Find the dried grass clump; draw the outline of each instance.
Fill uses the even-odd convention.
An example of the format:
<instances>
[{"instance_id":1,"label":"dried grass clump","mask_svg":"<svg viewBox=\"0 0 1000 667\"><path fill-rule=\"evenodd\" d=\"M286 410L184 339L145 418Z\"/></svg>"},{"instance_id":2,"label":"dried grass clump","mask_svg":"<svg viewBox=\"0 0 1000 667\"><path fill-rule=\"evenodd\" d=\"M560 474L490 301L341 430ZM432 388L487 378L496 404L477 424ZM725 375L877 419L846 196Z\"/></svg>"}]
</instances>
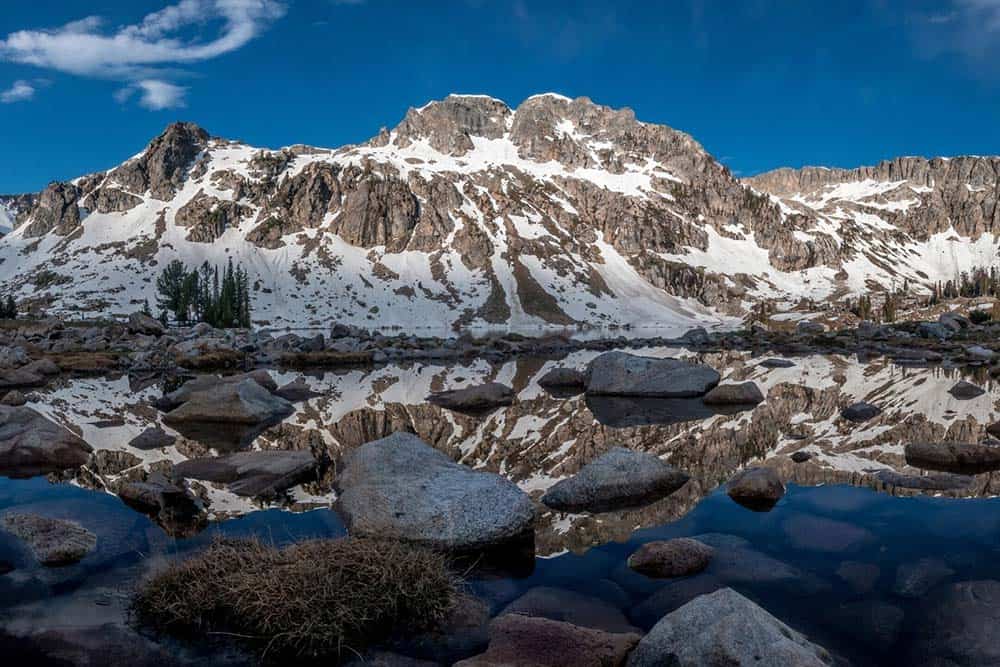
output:
<instances>
[{"instance_id":1,"label":"dried grass clump","mask_svg":"<svg viewBox=\"0 0 1000 667\"><path fill-rule=\"evenodd\" d=\"M140 622L160 630L181 635L229 635L253 641L269 656L317 657L357 652L395 629L410 631L427 628L442 620L452 608L458 593L458 578L449 570L446 558L437 553L397 543L361 538L309 541L278 549L255 540L218 540L196 557L171 565L142 584L133 601L133 610Z\"/></svg>"}]
</instances>

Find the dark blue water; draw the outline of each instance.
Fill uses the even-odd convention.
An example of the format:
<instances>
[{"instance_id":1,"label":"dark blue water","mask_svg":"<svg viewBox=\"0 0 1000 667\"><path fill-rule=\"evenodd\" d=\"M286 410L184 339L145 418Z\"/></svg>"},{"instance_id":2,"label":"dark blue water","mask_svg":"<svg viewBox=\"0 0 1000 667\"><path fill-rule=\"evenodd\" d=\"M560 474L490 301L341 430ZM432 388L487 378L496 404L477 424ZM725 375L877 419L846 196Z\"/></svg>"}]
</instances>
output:
<instances>
[{"instance_id":1,"label":"dark blue water","mask_svg":"<svg viewBox=\"0 0 1000 667\"><path fill-rule=\"evenodd\" d=\"M857 664L888 664L907 646L909 628L919 616L925 596L908 597L897 587L898 568L927 558L936 562L932 585L1000 576L1000 501L988 499L899 498L849 486L791 487L775 508L765 514L746 510L716 490L676 523L637 531L627 543L610 543L584 552L536 560L532 574L519 578L471 574L471 590L489 601L494 613L532 587L543 586L569 590L602 601L643 630L694 596L730 585L833 652ZM343 525L335 513L326 509L297 514L277 510L259 511L211 526L193 538L174 540L143 516L127 508L115 496L39 479L0 481L0 511L15 507L79 521L98 535L98 550L76 565L51 570L35 565L14 539L0 532L0 559L16 569L0 578L0 618L15 630L125 622L128 597L136 582L166 561L189 554L219 535L259 537L280 544L308 538L344 535ZM706 534L717 547L716 560L700 575L674 580L653 580L630 571L624 561L644 541Z\"/></svg>"}]
</instances>

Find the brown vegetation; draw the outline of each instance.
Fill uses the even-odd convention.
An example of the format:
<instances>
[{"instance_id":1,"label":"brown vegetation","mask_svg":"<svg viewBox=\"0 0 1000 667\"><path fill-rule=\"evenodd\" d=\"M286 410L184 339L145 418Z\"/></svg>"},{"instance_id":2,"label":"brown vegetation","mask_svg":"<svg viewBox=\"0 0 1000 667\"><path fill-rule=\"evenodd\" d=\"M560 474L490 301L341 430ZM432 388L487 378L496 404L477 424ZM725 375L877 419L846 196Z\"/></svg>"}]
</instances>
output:
<instances>
[{"instance_id":1,"label":"brown vegetation","mask_svg":"<svg viewBox=\"0 0 1000 667\"><path fill-rule=\"evenodd\" d=\"M180 635L227 635L247 640L262 649L266 656L294 656L299 657L348 656L392 632L424 629L443 619L456 601L458 581L443 555L398 543L358 538L306 541L280 549L254 540L218 540L200 554L168 567L142 584L132 604L137 620L156 629Z\"/></svg>"}]
</instances>

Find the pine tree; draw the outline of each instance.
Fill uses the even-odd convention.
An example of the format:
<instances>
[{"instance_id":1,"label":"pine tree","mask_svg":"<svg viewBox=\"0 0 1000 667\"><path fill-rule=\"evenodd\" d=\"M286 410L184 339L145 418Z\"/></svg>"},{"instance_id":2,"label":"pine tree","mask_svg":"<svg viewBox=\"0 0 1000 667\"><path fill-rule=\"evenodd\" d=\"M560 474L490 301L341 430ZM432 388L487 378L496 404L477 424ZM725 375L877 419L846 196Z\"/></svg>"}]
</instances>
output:
<instances>
[{"instance_id":1,"label":"pine tree","mask_svg":"<svg viewBox=\"0 0 1000 667\"><path fill-rule=\"evenodd\" d=\"M188 275L187 270L183 262L179 260L172 260L157 279L157 289L160 295L156 302L159 308L173 313L176 319L183 322L187 320L185 309L185 282Z\"/></svg>"},{"instance_id":2,"label":"pine tree","mask_svg":"<svg viewBox=\"0 0 1000 667\"><path fill-rule=\"evenodd\" d=\"M152 316L150 305L148 299L144 299L143 304L142 313L148 316Z\"/></svg>"}]
</instances>

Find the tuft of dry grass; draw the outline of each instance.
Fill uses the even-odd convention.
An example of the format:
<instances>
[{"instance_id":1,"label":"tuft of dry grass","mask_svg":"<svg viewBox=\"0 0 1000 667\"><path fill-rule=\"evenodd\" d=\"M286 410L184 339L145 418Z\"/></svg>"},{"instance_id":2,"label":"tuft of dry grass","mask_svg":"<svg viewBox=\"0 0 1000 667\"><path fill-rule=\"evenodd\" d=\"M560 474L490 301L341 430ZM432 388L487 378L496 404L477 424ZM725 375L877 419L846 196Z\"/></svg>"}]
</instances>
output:
<instances>
[{"instance_id":1,"label":"tuft of dry grass","mask_svg":"<svg viewBox=\"0 0 1000 667\"><path fill-rule=\"evenodd\" d=\"M265 656L291 656L307 658L354 653L395 630L412 631L428 628L444 619L455 603L460 580L449 570L447 558L437 553L394 542L349 537L340 539L307 541L279 549L256 540L219 539L197 556L171 565L142 583L131 605L138 622L156 629L181 636L226 635L249 640L262 649Z\"/></svg>"}]
</instances>

